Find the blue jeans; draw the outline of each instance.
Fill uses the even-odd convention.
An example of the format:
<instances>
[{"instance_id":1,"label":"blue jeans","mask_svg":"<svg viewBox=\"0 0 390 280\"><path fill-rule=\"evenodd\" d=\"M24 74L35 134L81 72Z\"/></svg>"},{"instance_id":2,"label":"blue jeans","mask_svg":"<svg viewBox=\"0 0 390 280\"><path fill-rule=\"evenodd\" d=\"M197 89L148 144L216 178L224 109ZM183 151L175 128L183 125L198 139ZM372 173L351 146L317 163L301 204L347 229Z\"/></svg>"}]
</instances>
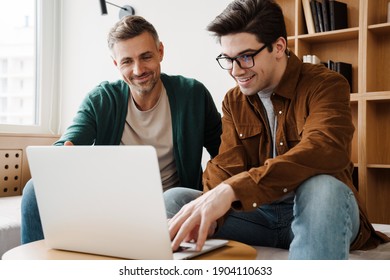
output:
<instances>
[{"instance_id":1,"label":"blue jeans","mask_svg":"<svg viewBox=\"0 0 390 280\"><path fill-rule=\"evenodd\" d=\"M356 237L360 227L359 210L353 192L343 183L331 176L325 175L319 175L308 179L299 186L293 199L262 206L251 212L245 212L231 211L220 228L213 237L234 240L256 246L262 246L289 249L289 259L348 259L350 245ZM164 193L168 217L172 217L182 206L200 195L199 191L182 188L173 188Z\"/></svg>"},{"instance_id":2,"label":"blue jeans","mask_svg":"<svg viewBox=\"0 0 390 280\"><path fill-rule=\"evenodd\" d=\"M40 240L44 238L40 217L36 198L33 184L32 180L29 180L23 190L23 194L21 204L21 243L24 244L35 241Z\"/></svg>"}]
</instances>

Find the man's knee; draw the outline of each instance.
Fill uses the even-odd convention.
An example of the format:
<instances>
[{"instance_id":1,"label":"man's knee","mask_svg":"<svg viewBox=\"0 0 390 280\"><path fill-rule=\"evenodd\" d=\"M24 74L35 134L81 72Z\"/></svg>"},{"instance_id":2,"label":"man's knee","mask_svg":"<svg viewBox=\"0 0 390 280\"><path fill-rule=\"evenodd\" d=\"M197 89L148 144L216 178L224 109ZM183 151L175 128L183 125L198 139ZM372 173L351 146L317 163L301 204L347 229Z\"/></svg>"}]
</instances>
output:
<instances>
[{"instance_id":1,"label":"man's knee","mask_svg":"<svg viewBox=\"0 0 390 280\"><path fill-rule=\"evenodd\" d=\"M30 207L34 207L37 205L33 181L30 179L26 184L23 190L22 197L21 208L23 214L24 210L28 212Z\"/></svg>"},{"instance_id":2,"label":"man's knee","mask_svg":"<svg viewBox=\"0 0 390 280\"><path fill-rule=\"evenodd\" d=\"M312 177L308 179L299 186L296 193L297 197L302 196L316 200L324 200L332 198L338 198L341 194L346 192L351 193L349 187L341 181L332 176L323 174L321 175L317 175Z\"/></svg>"},{"instance_id":3,"label":"man's knee","mask_svg":"<svg viewBox=\"0 0 390 280\"><path fill-rule=\"evenodd\" d=\"M180 187L175 187L177 188L172 188L164 192L164 200L167 201L172 201L181 202L185 204L195 199L200 196L202 192L193 189Z\"/></svg>"},{"instance_id":4,"label":"man's knee","mask_svg":"<svg viewBox=\"0 0 390 280\"><path fill-rule=\"evenodd\" d=\"M202 192L188 188L178 187L174 188L172 188L164 192L164 200L166 208L166 210L168 218L172 218L184 205L190 202L200 196Z\"/></svg>"},{"instance_id":5,"label":"man's knee","mask_svg":"<svg viewBox=\"0 0 390 280\"><path fill-rule=\"evenodd\" d=\"M300 215L304 212L313 219L318 219L322 220L323 216L335 217L343 211L352 207L357 209L357 205L356 200L352 191L346 184L332 176L326 175L318 175L308 179L297 189L296 193L294 210L296 215Z\"/></svg>"}]
</instances>

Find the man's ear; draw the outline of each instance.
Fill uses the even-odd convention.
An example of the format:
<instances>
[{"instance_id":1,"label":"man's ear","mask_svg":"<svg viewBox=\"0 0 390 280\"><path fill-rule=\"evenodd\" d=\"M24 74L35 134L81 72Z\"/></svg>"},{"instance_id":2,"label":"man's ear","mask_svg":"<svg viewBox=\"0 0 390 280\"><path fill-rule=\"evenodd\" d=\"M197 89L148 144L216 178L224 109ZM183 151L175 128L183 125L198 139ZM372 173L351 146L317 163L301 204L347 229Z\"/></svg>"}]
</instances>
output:
<instances>
[{"instance_id":1,"label":"man's ear","mask_svg":"<svg viewBox=\"0 0 390 280\"><path fill-rule=\"evenodd\" d=\"M160 62L162 62L164 55L164 46L162 42L160 42L159 45L158 49L160 57Z\"/></svg>"},{"instance_id":2,"label":"man's ear","mask_svg":"<svg viewBox=\"0 0 390 280\"><path fill-rule=\"evenodd\" d=\"M112 57L111 57L113 62L116 67L118 66L117 61Z\"/></svg>"},{"instance_id":3,"label":"man's ear","mask_svg":"<svg viewBox=\"0 0 390 280\"><path fill-rule=\"evenodd\" d=\"M284 37L279 37L274 44L276 53L279 58L280 55L280 57L284 55L286 51L287 47L287 43Z\"/></svg>"}]
</instances>

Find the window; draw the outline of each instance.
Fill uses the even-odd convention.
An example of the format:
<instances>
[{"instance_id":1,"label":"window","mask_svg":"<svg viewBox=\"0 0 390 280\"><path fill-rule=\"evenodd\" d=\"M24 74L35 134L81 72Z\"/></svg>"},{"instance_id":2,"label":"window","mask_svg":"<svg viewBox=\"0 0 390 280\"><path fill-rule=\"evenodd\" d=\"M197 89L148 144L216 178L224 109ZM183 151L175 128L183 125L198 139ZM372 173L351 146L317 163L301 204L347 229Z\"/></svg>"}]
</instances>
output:
<instances>
[{"instance_id":1,"label":"window","mask_svg":"<svg viewBox=\"0 0 390 280\"><path fill-rule=\"evenodd\" d=\"M58 89L58 66L59 56L60 22L61 24L59 9L60 1L52 0L13 0L3 4L4 8L0 3L0 132L41 133L57 133L56 129L58 121L57 111Z\"/></svg>"}]
</instances>

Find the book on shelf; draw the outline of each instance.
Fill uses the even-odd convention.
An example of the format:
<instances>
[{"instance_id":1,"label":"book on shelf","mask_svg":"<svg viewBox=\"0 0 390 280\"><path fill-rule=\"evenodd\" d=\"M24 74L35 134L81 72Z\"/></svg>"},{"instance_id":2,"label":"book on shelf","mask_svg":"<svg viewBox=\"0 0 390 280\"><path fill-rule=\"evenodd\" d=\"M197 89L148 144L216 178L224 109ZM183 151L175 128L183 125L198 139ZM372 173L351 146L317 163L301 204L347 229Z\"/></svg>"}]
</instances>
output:
<instances>
[{"instance_id":1,"label":"book on shelf","mask_svg":"<svg viewBox=\"0 0 390 280\"><path fill-rule=\"evenodd\" d=\"M322 14L324 29L324 31L330 31L330 25L329 8L329 0L322 0Z\"/></svg>"},{"instance_id":2,"label":"book on shelf","mask_svg":"<svg viewBox=\"0 0 390 280\"><path fill-rule=\"evenodd\" d=\"M320 30L320 32L324 32L325 31L323 23L322 5L322 3L320 1L316 0L315 2L316 6L316 11L319 24Z\"/></svg>"},{"instance_id":3,"label":"book on shelf","mask_svg":"<svg viewBox=\"0 0 390 280\"><path fill-rule=\"evenodd\" d=\"M352 64L347 63L343 62L335 62L335 64L336 72L337 72L344 76L347 80L350 86L350 90L352 93Z\"/></svg>"},{"instance_id":4,"label":"book on shelf","mask_svg":"<svg viewBox=\"0 0 390 280\"><path fill-rule=\"evenodd\" d=\"M334 61L329 59L326 66L331 70L336 71L334 63Z\"/></svg>"},{"instance_id":5,"label":"book on shelf","mask_svg":"<svg viewBox=\"0 0 390 280\"><path fill-rule=\"evenodd\" d=\"M311 55L304 55L302 59L302 62L305 63L311 63Z\"/></svg>"},{"instance_id":6,"label":"book on shelf","mask_svg":"<svg viewBox=\"0 0 390 280\"><path fill-rule=\"evenodd\" d=\"M321 62L321 60L315 55L304 55L302 60L303 62L303 63L320 64Z\"/></svg>"},{"instance_id":7,"label":"book on shelf","mask_svg":"<svg viewBox=\"0 0 390 280\"><path fill-rule=\"evenodd\" d=\"M320 32L320 27L317 15L316 2L316 0L310 0L310 8L312 15L312 17L314 22L315 32Z\"/></svg>"},{"instance_id":8,"label":"book on shelf","mask_svg":"<svg viewBox=\"0 0 390 280\"><path fill-rule=\"evenodd\" d=\"M335 0L329 0L329 12L330 26L330 30L336 30L341 29L348 28L348 12L347 5L346 3Z\"/></svg>"},{"instance_id":9,"label":"book on shelf","mask_svg":"<svg viewBox=\"0 0 390 280\"><path fill-rule=\"evenodd\" d=\"M390 1L388 2L387 11L387 22L390 23Z\"/></svg>"},{"instance_id":10,"label":"book on shelf","mask_svg":"<svg viewBox=\"0 0 390 280\"><path fill-rule=\"evenodd\" d=\"M352 91L352 64L344 62L336 62L332 60L329 59L326 65L329 69L339 73L344 76L347 80L349 84L351 93Z\"/></svg>"},{"instance_id":11,"label":"book on shelf","mask_svg":"<svg viewBox=\"0 0 390 280\"><path fill-rule=\"evenodd\" d=\"M313 34L317 31L315 31L314 23L311 11L310 4L310 0L302 0L302 5L304 13L306 25L308 33L309 34Z\"/></svg>"}]
</instances>

